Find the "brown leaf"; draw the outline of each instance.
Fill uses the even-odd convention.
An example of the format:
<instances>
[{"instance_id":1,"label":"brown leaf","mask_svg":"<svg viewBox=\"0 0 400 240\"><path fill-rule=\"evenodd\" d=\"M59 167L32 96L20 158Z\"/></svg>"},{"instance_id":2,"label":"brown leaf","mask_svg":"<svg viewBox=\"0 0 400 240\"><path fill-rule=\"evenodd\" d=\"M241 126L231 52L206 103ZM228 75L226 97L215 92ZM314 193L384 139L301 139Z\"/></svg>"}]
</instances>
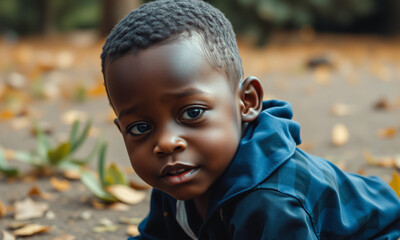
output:
<instances>
[{"instance_id":1,"label":"brown leaf","mask_svg":"<svg viewBox=\"0 0 400 240\"><path fill-rule=\"evenodd\" d=\"M113 210L116 211L128 211L130 208L130 206L126 204L119 202L115 202L117 203L113 203L109 205L108 205L107 209Z\"/></svg>"},{"instance_id":2,"label":"brown leaf","mask_svg":"<svg viewBox=\"0 0 400 240\"><path fill-rule=\"evenodd\" d=\"M80 179L81 175L81 172L78 170L64 170L62 173L64 177L66 177L68 179L72 180L76 180Z\"/></svg>"},{"instance_id":3,"label":"brown leaf","mask_svg":"<svg viewBox=\"0 0 400 240\"><path fill-rule=\"evenodd\" d=\"M384 138L392 138L396 136L397 134L397 129L393 127L386 127L388 128L379 129L377 133L379 137Z\"/></svg>"},{"instance_id":4,"label":"brown leaf","mask_svg":"<svg viewBox=\"0 0 400 240\"><path fill-rule=\"evenodd\" d=\"M137 191L127 186L123 185L113 185L106 188L106 191L113 195L115 197L122 202L129 204L135 204L139 203L144 200L146 196L146 192L141 191Z\"/></svg>"},{"instance_id":5,"label":"brown leaf","mask_svg":"<svg viewBox=\"0 0 400 240\"><path fill-rule=\"evenodd\" d=\"M43 225L35 224L28 224L21 228L14 231L13 234L17 236L31 236L36 234L45 232L51 229L51 228L52 227Z\"/></svg>"},{"instance_id":6,"label":"brown leaf","mask_svg":"<svg viewBox=\"0 0 400 240\"><path fill-rule=\"evenodd\" d=\"M37 196L43 199L48 200L52 199L53 197L54 196L49 193L43 192L38 188L39 187L35 185L29 190L28 195L29 196L34 197L32 196Z\"/></svg>"},{"instance_id":7,"label":"brown leaf","mask_svg":"<svg viewBox=\"0 0 400 240\"><path fill-rule=\"evenodd\" d=\"M393 176L391 182L389 184L390 186L398 196L400 199L400 177L399 172L398 174L395 170L393 173Z\"/></svg>"},{"instance_id":8,"label":"brown leaf","mask_svg":"<svg viewBox=\"0 0 400 240\"><path fill-rule=\"evenodd\" d=\"M8 229L14 230L22 227L28 224L24 222L22 222L15 221L10 223L7 226Z\"/></svg>"},{"instance_id":9,"label":"brown leaf","mask_svg":"<svg viewBox=\"0 0 400 240\"><path fill-rule=\"evenodd\" d=\"M77 238L74 236L69 234L65 234L51 239L52 240L74 240Z\"/></svg>"},{"instance_id":10,"label":"brown leaf","mask_svg":"<svg viewBox=\"0 0 400 240\"><path fill-rule=\"evenodd\" d=\"M385 99L381 99L374 104L374 109L377 110L382 110L386 111L390 109L391 107L390 103Z\"/></svg>"},{"instance_id":11,"label":"brown leaf","mask_svg":"<svg viewBox=\"0 0 400 240\"><path fill-rule=\"evenodd\" d=\"M136 181L131 180L129 183L129 186L134 189L137 190L143 190L150 189L151 187L151 186L145 183L144 182L140 183Z\"/></svg>"},{"instance_id":12,"label":"brown leaf","mask_svg":"<svg viewBox=\"0 0 400 240\"><path fill-rule=\"evenodd\" d=\"M0 201L0 218L2 218L6 216L7 214L7 208L1 200Z\"/></svg>"},{"instance_id":13,"label":"brown leaf","mask_svg":"<svg viewBox=\"0 0 400 240\"><path fill-rule=\"evenodd\" d=\"M376 166L388 168L393 168L395 167L400 169L400 156L393 157L383 156L377 157L372 155L369 151L365 150L364 153L364 158L368 164L373 165L371 166Z\"/></svg>"},{"instance_id":14,"label":"brown leaf","mask_svg":"<svg viewBox=\"0 0 400 240\"><path fill-rule=\"evenodd\" d=\"M61 192L66 191L70 189L70 183L66 180L57 179L56 177L51 177L50 180L50 182L54 189Z\"/></svg>"},{"instance_id":15,"label":"brown leaf","mask_svg":"<svg viewBox=\"0 0 400 240\"><path fill-rule=\"evenodd\" d=\"M90 201L91 205L96 209L100 210L106 208L106 205L100 202L95 198L92 198Z\"/></svg>"},{"instance_id":16,"label":"brown leaf","mask_svg":"<svg viewBox=\"0 0 400 240\"><path fill-rule=\"evenodd\" d=\"M314 80L317 84L322 85L327 85L330 83L331 77L331 73L329 68L325 66L320 66L316 68L314 72Z\"/></svg>"},{"instance_id":17,"label":"brown leaf","mask_svg":"<svg viewBox=\"0 0 400 240\"><path fill-rule=\"evenodd\" d=\"M2 236L3 234L2 240L15 240L15 237L11 234L8 232L4 230L2 230Z\"/></svg>"},{"instance_id":18,"label":"brown leaf","mask_svg":"<svg viewBox=\"0 0 400 240\"><path fill-rule=\"evenodd\" d=\"M348 142L349 138L349 133L345 125L343 124L337 124L333 127L332 132L331 139L333 144L336 146L342 146Z\"/></svg>"},{"instance_id":19,"label":"brown leaf","mask_svg":"<svg viewBox=\"0 0 400 240\"><path fill-rule=\"evenodd\" d=\"M47 203L35 202L32 199L28 198L24 199L26 200L15 202L14 207L15 205L15 212L14 219L19 220L24 220L38 218L42 217L49 207Z\"/></svg>"},{"instance_id":20,"label":"brown leaf","mask_svg":"<svg viewBox=\"0 0 400 240\"><path fill-rule=\"evenodd\" d=\"M126 230L126 233L130 236L136 236L140 234L139 229L138 231L138 226L136 225L129 225Z\"/></svg>"}]
</instances>

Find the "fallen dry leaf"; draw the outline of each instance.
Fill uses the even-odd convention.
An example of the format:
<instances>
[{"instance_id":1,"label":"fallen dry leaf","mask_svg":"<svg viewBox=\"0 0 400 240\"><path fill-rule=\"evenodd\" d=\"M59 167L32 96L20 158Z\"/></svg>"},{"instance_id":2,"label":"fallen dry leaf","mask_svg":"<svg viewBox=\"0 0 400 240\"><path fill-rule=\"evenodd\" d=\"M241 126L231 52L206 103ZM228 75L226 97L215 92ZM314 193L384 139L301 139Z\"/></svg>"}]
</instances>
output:
<instances>
[{"instance_id":1,"label":"fallen dry leaf","mask_svg":"<svg viewBox=\"0 0 400 240\"><path fill-rule=\"evenodd\" d=\"M342 146L348 142L349 138L349 133L345 125L343 124L337 124L333 127L332 132L331 139L333 144L336 146Z\"/></svg>"},{"instance_id":2,"label":"fallen dry leaf","mask_svg":"<svg viewBox=\"0 0 400 240\"><path fill-rule=\"evenodd\" d=\"M393 127L386 127L388 128L379 129L377 133L378 136L382 138L392 138L396 136L397 134L397 129Z\"/></svg>"},{"instance_id":3,"label":"fallen dry leaf","mask_svg":"<svg viewBox=\"0 0 400 240\"><path fill-rule=\"evenodd\" d=\"M72 180L76 180L80 179L81 175L81 172L78 170L64 170L62 173L65 178Z\"/></svg>"},{"instance_id":4,"label":"fallen dry leaf","mask_svg":"<svg viewBox=\"0 0 400 240\"><path fill-rule=\"evenodd\" d=\"M134 218L120 217L119 220L119 222L123 224L133 225L137 225L144 219L135 217Z\"/></svg>"},{"instance_id":5,"label":"fallen dry leaf","mask_svg":"<svg viewBox=\"0 0 400 240\"><path fill-rule=\"evenodd\" d=\"M325 66L320 66L316 68L314 72L314 80L317 84L322 85L327 85L330 83L331 77L331 73L329 68Z\"/></svg>"},{"instance_id":6,"label":"fallen dry leaf","mask_svg":"<svg viewBox=\"0 0 400 240\"><path fill-rule=\"evenodd\" d=\"M22 227L28 224L25 222L14 221L14 222L9 223L7 226L8 229L14 230Z\"/></svg>"},{"instance_id":7,"label":"fallen dry leaf","mask_svg":"<svg viewBox=\"0 0 400 240\"><path fill-rule=\"evenodd\" d=\"M74 236L69 234L65 234L51 239L52 240L74 240L77 238Z\"/></svg>"},{"instance_id":8,"label":"fallen dry leaf","mask_svg":"<svg viewBox=\"0 0 400 240\"><path fill-rule=\"evenodd\" d=\"M388 100L384 99L381 99L374 104L374 109L378 110L382 110L386 111L390 109L391 107L390 102L389 104Z\"/></svg>"},{"instance_id":9,"label":"fallen dry leaf","mask_svg":"<svg viewBox=\"0 0 400 240\"><path fill-rule=\"evenodd\" d=\"M28 192L28 196L34 197L32 196L37 196L43 199L48 200L52 199L53 197L54 196L49 193L44 192L39 189L35 184Z\"/></svg>"},{"instance_id":10,"label":"fallen dry leaf","mask_svg":"<svg viewBox=\"0 0 400 240\"><path fill-rule=\"evenodd\" d=\"M56 189L58 191L62 192L66 191L70 189L70 183L66 180L57 179L56 177L51 177L50 180L50 182L54 189Z\"/></svg>"},{"instance_id":11,"label":"fallen dry leaf","mask_svg":"<svg viewBox=\"0 0 400 240\"><path fill-rule=\"evenodd\" d=\"M151 187L151 186L143 182L144 183L140 183L136 181L132 181L132 179L129 183L129 186L134 189L137 190L143 190L150 189Z\"/></svg>"},{"instance_id":12,"label":"fallen dry leaf","mask_svg":"<svg viewBox=\"0 0 400 240\"><path fill-rule=\"evenodd\" d=\"M7 208L4 203L0 200L0 218L2 218L6 216L7 214Z\"/></svg>"},{"instance_id":13,"label":"fallen dry leaf","mask_svg":"<svg viewBox=\"0 0 400 240\"><path fill-rule=\"evenodd\" d=\"M115 197L122 202L129 204L135 204L139 203L144 200L146 196L146 192L140 191L135 190L127 186L123 185L113 185L106 188L106 191L113 195Z\"/></svg>"},{"instance_id":14,"label":"fallen dry leaf","mask_svg":"<svg viewBox=\"0 0 400 240\"><path fill-rule=\"evenodd\" d=\"M126 233L130 236L136 236L140 234L139 229L138 231L138 226L136 225L129 225L126 230Z\"/></svg>"},{"instance_id":15,"label":"fallen dry leaf","mask_svg":"<svg viewBox=\"0 0 400 240\"><path fill-rule=\"evenodd\" d=\"M117 225L112 225L108 226L97 226L93 228L93 231L97 233L114 232L118 230L119 228L119 226Z\"/></svg>"},{"instance_id":16,"label":"fallen dry leaf","mask_svg":"<svg viewBox=\"0 0 400 240\"><path fill-rule=\"evenodd\" d=\"M75 121L78 120L81 122L83 122L87 121L88 117L87 113L86 113L82 111L75 110L71 110L66 112L62 115L62 120L65 124L70 125Z\"/></svg>"},{"instance_id":17,"label":"fallen dry leaf","mask_svg":"<svg viewBox=\"0 0 400 240\"><path fill-rule=\"evenodd\" d=\"M390 186L398 196L400 199L400 177L399 172L398 174L395 170L393 173L393 176L391 182L389 184Z\"/></svg>"},{"instance_id":18,"label":"fallen dry leaf","mask_svg":"<svg viewBox=\"0 0 400 240\"><path fill-rule=\"evenodd\" d=\"M130 208L130 206L126 204L119 202L115 202L117 203L113 203L109 205L108 205L107 209L113 210L116 211L128 211Z\"/></svg>"},{"instance_id":19,"label":"fallen dry leaf","mask_svg":"<svg viewBox=\"0 0 400 240\"><path fill-rule=\"evenodd\" d=\"M399 168L400 170L400 155L393 157L383 156L379 157L373 156L372 155L369 151L365 150L364 153L364 158L369 165L382 167L389 168Z\"/></svg>"},{"instance_id":20,"label":"fallen dry leaf","mask_svg":"<svg viewBox=\"0 0 400 240\"><path fill-rule=\"evenodd\" d=\"M92 198L90 201L91 205L96 209L100 210L106 208L106 205L100 202L95 198Z\"/></svg>"},{"instance_id":21,"label":"fallen dry leaf","mask_svg":"<svg viewBox=\"0 0 400 240\"><path fill-rule=\"evenodd\" d=\"M332 105L331 110L332 114L335 116L346 116L352 114L354 112L354 108L351 106L341 103L336 103Z\"/></svg>"},{"instance_id":22,"label":"fallen dry leaf","mask_svg":"<svg viewBox=\"0 0 400 240\"><path fill-rule=\"evenodd\" d=\"M8 232L4 230L2 232L3 238L2 236L2 240L15 240L15 237L11 234Z\"/></svg>"},{"instance_id":23,"label":"fallen dry leaf","mask_svg":"<svg viewBox=\"0 0 400 240\"><path fill-rule=\"evenodd\" d=\"M97 226L93 228L93 231L96 232L100 233L109 232L114 232L118 230L119 228L119 226L115 224L110 220L107 218L103 218L99 220L100 226Z\"/></svg>"},{"instance_id":24,"label":"fallen dry leaf","mask_svg":"<svg viewBox=\"0 0 400 240\"><path fill-rule=\"evenodd\" d=\"M28 224L23 227L14 231L13 234L16 236L31 236L36 234L45 232L50 230L52 228L49 226L42 225L36 224Z\"/></svg>"},{"instance_id":25,"label":"fallen dry leaf","mask_svg":"<svg viewBox=\"0 0 400 240\"><path fill-rule=\"evenodd\" d=\"M35 202L30 198L26 198L25 200L15 202L14 207L15 205L15 210L14 219L19 220L24 220L38 218L42 217L49 207L47 203Z\"/></svg>"}]
</instances>

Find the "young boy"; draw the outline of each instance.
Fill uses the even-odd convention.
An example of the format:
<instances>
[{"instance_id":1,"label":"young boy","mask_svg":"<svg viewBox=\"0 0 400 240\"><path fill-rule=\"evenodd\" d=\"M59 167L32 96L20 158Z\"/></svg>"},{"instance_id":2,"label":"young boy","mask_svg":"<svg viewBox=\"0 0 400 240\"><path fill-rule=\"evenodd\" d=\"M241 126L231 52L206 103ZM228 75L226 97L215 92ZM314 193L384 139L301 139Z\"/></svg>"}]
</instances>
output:
<instances>
[{"instance_id":1,"label":"young boy","mask_svg":"<svg viewBox=\"0 0 400 240\"><path fill-rule=\"evenodd\" d=\"M288 103L274 100L262 102L263 90L258 79L253 76L243 80L243 70L232 26L223 14L208 4L197 0L163 0L149 3L132 12L118 23L107 39L101 57L105 85L111 105L117 116L115 122L123 137L132 166L139 176L154 188L151 199L150 213L139 227L141 235L130 239L337 239L397 239L400 235L400 202L394 192L383 182L377 178L367 178L341 171L326 160L308 154L295 147L300 143L300 126L291 120L292 110Z\"/></svg>"}]
</instances>

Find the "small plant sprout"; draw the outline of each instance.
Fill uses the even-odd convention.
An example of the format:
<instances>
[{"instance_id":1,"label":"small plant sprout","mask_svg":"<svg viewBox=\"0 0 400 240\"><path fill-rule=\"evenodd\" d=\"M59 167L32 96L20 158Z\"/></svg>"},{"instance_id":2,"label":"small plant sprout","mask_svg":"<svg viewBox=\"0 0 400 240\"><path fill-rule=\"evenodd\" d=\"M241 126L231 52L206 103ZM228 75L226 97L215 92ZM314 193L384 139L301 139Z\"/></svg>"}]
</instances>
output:
<instances>
[{"instance_id":1,"label":"small plant sprout","mask_svg":"<svg viewBox=\"0 0 400 240\"><path fill-rule=\"evenodd\" d=\"M124 174L115 163L109 164L107 168L105 165L105 159L107 144L103 143L100 148L98 162L98 178L96 174L90 171L84 171L81 175L81 179L85 186L97 197L102 200L106 202L115 202L120 201L129 204L135 204L141 202L146 196L146 192L142 191L138 191L130 187L126 177Z\"/></svg>"},{"instance_id":2,"label":"small plant sprout","mask_svg":"<svg viewBox=\"0 0 400 240\"><path fill-rule=\"evenodd\" d=\"M68 140L59 144L54 147L50 139L45 134L43 130L39 128L37 124L35 124L36 149L31 152L13 151L12 158L24 163L31 165L36 170L39 172L49 172L59 171L63 172L68 171L80 171L81 167L89 163L90 160L93 159L98 151L100 141L99 139L93 148L85 158L79 158L75 157L75 154L79 148L81 148L88 136L92 124L90 120L86 122L81 131L79 131L80 122L77 119L72 125ZM4 155L0 148L0 171L4 173L7 176L18 173L15 168L13 171L5 165L5 160L1 159Z\"/></svg>"}]
</instances>

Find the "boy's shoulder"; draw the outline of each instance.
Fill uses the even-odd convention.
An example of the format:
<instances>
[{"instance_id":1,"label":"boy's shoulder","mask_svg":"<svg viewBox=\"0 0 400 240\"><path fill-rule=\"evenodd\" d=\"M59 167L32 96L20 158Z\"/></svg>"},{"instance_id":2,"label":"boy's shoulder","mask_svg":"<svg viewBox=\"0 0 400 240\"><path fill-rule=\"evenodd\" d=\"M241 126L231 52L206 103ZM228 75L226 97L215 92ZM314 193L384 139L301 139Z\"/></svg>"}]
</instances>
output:
<instances>
[{"instance_id":1,"label":"boy's shoulder","mask_svg":"<svg viewBox=\"0 0 400 240\"><path fill-rule=\"evenodd\" d=\"M326 160L306 153L299 149L296 149L295 153L283 164L266 179L253 190L255 192L260 191L257 195L261 196L267 193L272 195L272 201L281 202L290 202L290 199L295 200L289 205L296 206L300 206L311 220L314 228L318 236L322 238L326 234L351 235L357 232L358 236L369 236L364 234L363 226L367 226L371 229L383 229L386 224L395 221L398 227L400 224L400 201L390 187L377 177L366 177L355 174L343 172L333 164ZM289 212L295 209L290 207L285 209ZM376 220L371 222L371 218ZM365 234L371 234L366 231Z\"/></svg>"}]
</instances>

